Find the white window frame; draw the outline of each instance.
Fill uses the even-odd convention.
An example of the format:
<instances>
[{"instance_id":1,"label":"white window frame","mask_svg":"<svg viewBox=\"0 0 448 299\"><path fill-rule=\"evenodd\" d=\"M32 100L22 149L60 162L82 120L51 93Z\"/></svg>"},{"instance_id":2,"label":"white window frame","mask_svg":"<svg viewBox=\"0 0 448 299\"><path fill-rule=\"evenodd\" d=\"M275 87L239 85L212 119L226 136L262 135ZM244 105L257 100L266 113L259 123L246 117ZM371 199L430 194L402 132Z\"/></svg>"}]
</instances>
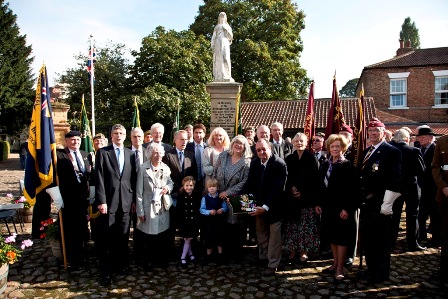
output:
<instances>
[{"instance_id":1,"label":"white window frame","mask_svg":"<svg viewBox=\"0 0 448 299\"><path fill-rule=\"evenodd\" d=\"M390 80L389 85L389 95L390 93L389 109L404 109L402 108L408 109L407 104L407 79L410 73L411 72L404 72L402 73L388 73L388 76ZM392 86L393 82L397 82L399 81L403 82L404 86L404 90L399 92L393 91L392 90ZM403 103L400 105L393 105L392 97L398 95L402 95L403 97Z\"/></svg>"},{"instance_id":2,"label":"white window frame","mask_svg":"<svg viewBox=\"0 0 448 299\"><path fill-rule=\"evenodd\" d=\"M448 93L448 89L442 90L436 90L436 83L437 79L448 78L448 70L442 70L438 71L433 71L434 79L434 104L433 108L447 108L448 106L448 102L443 104L439 103L436 102L437 96L437 94L442 93Z\"/></svg>"}]
</instances>

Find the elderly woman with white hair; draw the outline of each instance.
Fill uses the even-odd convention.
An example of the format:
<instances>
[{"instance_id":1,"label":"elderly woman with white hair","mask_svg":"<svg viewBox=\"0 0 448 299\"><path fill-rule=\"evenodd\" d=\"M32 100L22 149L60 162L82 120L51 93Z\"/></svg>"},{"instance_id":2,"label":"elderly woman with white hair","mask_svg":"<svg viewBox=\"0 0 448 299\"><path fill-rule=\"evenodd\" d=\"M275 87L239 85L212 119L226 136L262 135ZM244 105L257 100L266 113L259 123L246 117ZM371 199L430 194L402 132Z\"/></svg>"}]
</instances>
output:
<instances>
[{"instance_id":1,"label":"elderly woman with white hair","mask_svg":"<svg viewBox=\"0 0 448 299\"><path fill-rule=\"evenodd\" d=\"M138 219L137 228L143 235L142 251L145 253L144 266L147 271L152 271L155 262L163 266L167 265L169 257L167 255L170 243L169 233L170 223L170 216L169 212L172 202L170 195L169 195L173 188L173 182L170 176L171 172L169 167L161 161L165 153L162 144L152 143L148 145L145 153L148 160L142 164L138 171L136 187L136 206Z\"/></svg>"},{"instance_id":2,"label":"elderly woman with white hair","mask_svg":"<svg viewBox=\"0 0 448 299\"><path fill-rule=\"evenodd\" d=\"M238 195L247 180L248 176L252 154L251 150L246 138L242 135L238 135L232 139L229 149L221 153L218 158L216 166L215 177L218 181L220 186L219 195L221 199L226 200L229 196ZM228 255L232 257L236 260L242 260L242 250L246 232L244 223L248 220L242 215L234 215L231 204L228 202L228 207L231 212L228 216L227 221L226 234L227 238L226 243L228 251Z\"/></svg>"}]
</instances>

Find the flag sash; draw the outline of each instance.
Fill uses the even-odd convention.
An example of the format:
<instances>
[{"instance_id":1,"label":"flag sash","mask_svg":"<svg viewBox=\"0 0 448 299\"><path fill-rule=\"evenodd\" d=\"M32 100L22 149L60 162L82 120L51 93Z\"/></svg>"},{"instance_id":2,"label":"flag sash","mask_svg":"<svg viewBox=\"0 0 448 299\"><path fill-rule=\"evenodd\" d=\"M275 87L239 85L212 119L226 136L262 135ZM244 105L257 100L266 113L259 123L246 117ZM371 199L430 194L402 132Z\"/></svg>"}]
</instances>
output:
<instances>
[{"instance_id":1,"label":"flag sash","mask_svg":"<svg viewBox=\"0 0 448 299\"><path fill-rule=\"evenodd\" d=\"M307 104L307 109L304 126L304 134L307 136L308 140L308 147L311 151L312 147L312 138L315 134L315 125L314 104L314 82L312 82L310 87L308 103Z\"/></svg>"},{"instance_id":2,"label":"flag sash","mask_svg":"<svg viewBox=\"0 0 448 299\"><path fill-rule=\"evenodd\" d=\"M365 113L365 108L364 89L362 84L362 88L358 100L358 109L353 138L353 141L352 141L355 154L354 157L354 163L356 167L362 163L362 158L364 150L365 150L367 134L366 130Z\"/></svg>"}]
</instances>

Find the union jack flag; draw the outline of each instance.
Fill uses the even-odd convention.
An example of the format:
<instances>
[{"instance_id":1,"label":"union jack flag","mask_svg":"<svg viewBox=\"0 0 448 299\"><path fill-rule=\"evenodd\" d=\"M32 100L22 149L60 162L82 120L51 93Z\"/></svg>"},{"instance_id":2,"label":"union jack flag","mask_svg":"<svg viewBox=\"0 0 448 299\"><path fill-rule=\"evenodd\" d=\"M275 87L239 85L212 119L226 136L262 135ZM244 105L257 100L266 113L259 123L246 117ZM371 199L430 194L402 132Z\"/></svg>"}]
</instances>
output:
<instances>
[{"instance_id":1,"label":"union jack flag","mask_svg":"<svg viewBox=\"0 0 448 299\"><path fill-rule=\"evenodd\" d=\"M86 68L88 72L89 80L90 82L92 73L93 73L93 76L94 76L94 65L96 62L96 53L95 48L92 48L89 52L87 64ZM92 79L95 80L95 77Z\"/></svg>"}]
</instances>

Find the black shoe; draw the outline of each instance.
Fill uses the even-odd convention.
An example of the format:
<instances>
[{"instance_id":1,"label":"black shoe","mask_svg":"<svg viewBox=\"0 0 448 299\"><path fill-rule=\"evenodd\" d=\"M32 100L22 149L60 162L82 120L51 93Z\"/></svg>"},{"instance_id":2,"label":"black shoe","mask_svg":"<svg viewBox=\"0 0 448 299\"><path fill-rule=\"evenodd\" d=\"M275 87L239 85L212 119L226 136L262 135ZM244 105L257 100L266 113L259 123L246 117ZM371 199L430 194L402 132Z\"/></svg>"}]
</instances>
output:
<instances>
[{"instance_id":1,"label":"black shoe","mask_svg":"<svg viewBox=\"0 0 448 299\"><path fill-rule=\"evenodd\" d=\"M408 251L410 252L414 252L427 250L427 248L425 247L423 247L418 244L414 245L416 246L408 247Z\"/></svg>"},{"instance_id":2,"label":"black shoe","mask_svg":"<svg viewBox=\"0 0 448 299\"><path fill-rule=\"evenodd\" d=\"M210 256L204 256L201 261L201 265L204 266L208 265L210 261Z\"/></svg>"},{"instance_id":3,"label":"black shoe","mask_svg":"<svg viewBox=\"0 0 448 299\"><path fill-rule=\"evenodd\" d=\"M331 269L330 267L328 268L327 268L323 270L322 269L322 273L327 274L334 274L336 273L336 269Z\"/></svg>"},{"instance_id":4,"label":"black shoe","mask_svg":"<svg viewBox=\"0 0 448 299\"><path fill-rule=\"evenodd\" d=\"M181 259L180 262L181 267L185 269L186 267L187 269L188 265L185 259Z\"/></svg>"},{"instance_id":5,"label":"black shoe","mask_svg":"<svg viewBox=\"0 0 448 299\"><path fill-rule=\"evenodd\" d=\"M100 282L101 285L104 286L109 286L111 283L111 277L108 275L102 275Z\"/></svg>"},{"instance_id":6,"label":"black shoe","mask_svg":"<svg viewBox=\"0 0 448 299\"><path fill-rule=\"evenodd\" d=\"M388 278L390 277L377 276L373 276L368 278L367 279L367 284L377 284L382 283L390 279Z\"/></svg>"},{"instance_id":7,"label":"black shoe","mask_svg":"<svg viewBox=\"0 0 448 299\"><path fill-rule=\"evenodd\" d=\"M265 269L262 273L263 276L275 276L277 269L275 268L269 268L269 267Z\"/></svg>"},{"instance_id":8,"label":"black shoe","mask_svg":"<svg viewBox=\"0 0 448 299\"><path fill-rule=\"evenodd\" d=\"M353 258L347 258L347 259L344 264L346 267L351 267L353 263Z\"/></svg>"}]
</instances>

